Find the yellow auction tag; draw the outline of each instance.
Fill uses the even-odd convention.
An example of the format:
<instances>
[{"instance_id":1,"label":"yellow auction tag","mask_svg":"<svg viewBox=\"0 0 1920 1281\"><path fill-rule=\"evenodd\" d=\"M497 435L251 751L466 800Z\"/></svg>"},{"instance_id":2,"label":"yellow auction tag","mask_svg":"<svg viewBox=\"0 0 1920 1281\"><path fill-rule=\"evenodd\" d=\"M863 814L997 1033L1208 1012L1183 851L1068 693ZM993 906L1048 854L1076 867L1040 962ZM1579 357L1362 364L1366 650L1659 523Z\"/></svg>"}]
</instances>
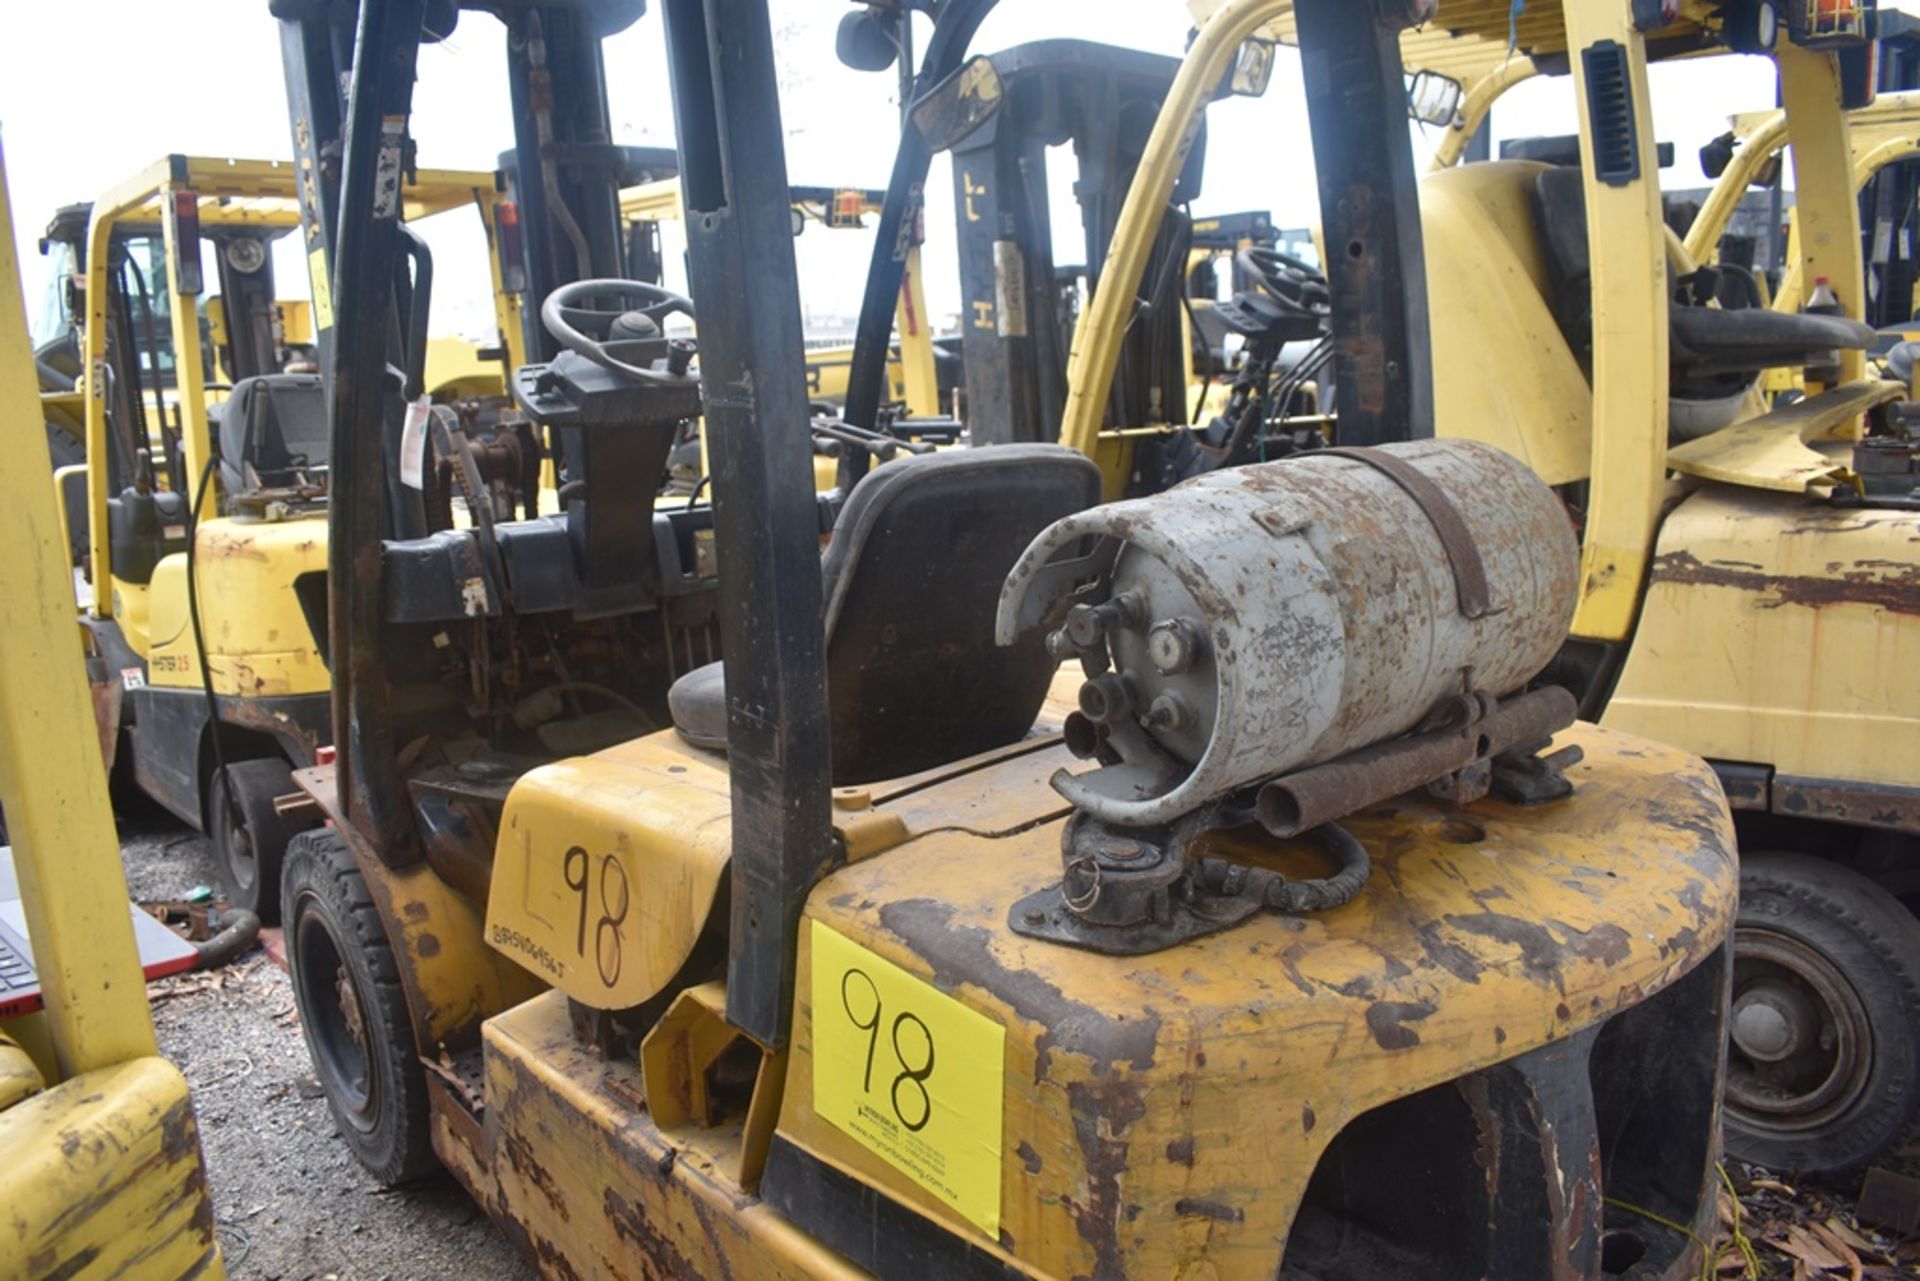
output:
<instances>
[{"instance_id":1,"label":"yellow auction tag","mask_svg":"<svg viewBox=\"0 0 1920 1281\"><path fill-rule=\"evenodd\" d=\"M330 289L330 277L324 248L315 248L309 255L309 271L313 318L316 330L324 330L333 328L334 320Z\"/></svg>"},{"instance_id":2,"label":"yellow auction tag","mask_svg":"<svg viewBox=\"0 0 1920 1281\"><path fill-rule=\"evenodd\" d=\"M997 1241L1000 1218L1004 1028L816 920L811 927L811 974L814 1110L939 1197Z\"/></svg>"}]
</instances>

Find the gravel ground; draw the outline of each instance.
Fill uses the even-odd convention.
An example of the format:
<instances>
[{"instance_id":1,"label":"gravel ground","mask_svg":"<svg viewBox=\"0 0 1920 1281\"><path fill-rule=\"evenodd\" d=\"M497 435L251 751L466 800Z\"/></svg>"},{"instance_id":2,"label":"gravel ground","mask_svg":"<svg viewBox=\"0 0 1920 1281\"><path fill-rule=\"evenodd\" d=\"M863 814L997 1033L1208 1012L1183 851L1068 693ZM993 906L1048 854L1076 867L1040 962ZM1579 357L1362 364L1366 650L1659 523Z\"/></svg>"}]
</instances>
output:
<instances>
[{"instance_id":1,"label":"gravel ground","mask_svg":"<svg viewBox=\"0 0 1920 1281\"><path fill-rule=\"evenodd\" d=\"M162 1052L180 1067L191 1084L229 1276L264 1281L410 1281L457 1277L464 1281L521 1281L535 1276L481 1210L445 1175L401 1191L384 1190L365 1175L340 1140L312 1070L287 976L257 949L224 970L183 975L154 985L154 1014ZM207 840L166 818L146 814L121 820L124 860L133 897L148 901L183 897L193 886L214 884L214 864Z\"/></svg>"}]
</instances>

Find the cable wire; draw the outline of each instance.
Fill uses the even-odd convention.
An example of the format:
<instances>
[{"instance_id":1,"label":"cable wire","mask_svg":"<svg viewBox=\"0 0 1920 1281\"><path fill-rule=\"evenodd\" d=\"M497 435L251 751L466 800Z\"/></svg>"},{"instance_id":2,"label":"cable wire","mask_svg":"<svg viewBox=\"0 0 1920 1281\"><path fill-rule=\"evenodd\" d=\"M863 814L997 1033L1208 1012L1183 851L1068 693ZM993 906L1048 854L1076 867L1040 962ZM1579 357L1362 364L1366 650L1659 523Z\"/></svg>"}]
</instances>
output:
<instances>
[{"instance_id":1,"label":"cable wire","mask_svg":"<svg viewBox=\"0 0 1920 1281\"><path fill-rule=\"evenodd\" d=\"M221 740L219 708L209 665L197 588L197 536L208 487L219 460L217 453L210 451L199 479L194 499L188 508L186 567L189 619L209 720L209 730L221 793L228 810L228 818L236 829L244 829L244 818L228 779L228 767Z\"/></svg>"}]
</instances>

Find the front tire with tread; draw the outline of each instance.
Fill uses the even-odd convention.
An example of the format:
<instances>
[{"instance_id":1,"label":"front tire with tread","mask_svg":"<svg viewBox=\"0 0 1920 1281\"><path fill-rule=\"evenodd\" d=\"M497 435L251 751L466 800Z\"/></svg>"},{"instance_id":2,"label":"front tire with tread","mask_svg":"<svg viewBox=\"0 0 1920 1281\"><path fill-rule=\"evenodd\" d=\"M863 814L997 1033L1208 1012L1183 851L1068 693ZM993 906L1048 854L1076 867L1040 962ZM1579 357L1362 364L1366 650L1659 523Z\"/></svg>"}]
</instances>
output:
<instances>
[{"instance_id":1,"label":"front tire with tread","mask_svg":"<svg viewBox=\"0 0 1920 1281\"><path fill-rule=\"evenodd\" d=\"M1851 1174L1920 1133L1920 924L1892 894L1862 874L1820 858L1796 853L1759 852L1743 855L1735 961L1736 1005L1767 946L1778 956L1801 958L1800 971L1822 971L1849 1011L1835 1011L1829 1001L1821 1011L1830 1020L1864 1025L1864 1037L1855 1033L1854 1090L1819 1115L1771 1115L1743 1106L1731 1088L1725 1112L1725 1146L1732 1155L1775 1169L1832 1176ZM1729 1073L1740 1069L1744 1056L1735 1041ZM1778 971L1793 971L1791 960Z\"/></svg>"},{"instance_id":2,"label":"front tire with tread","mask_svg":"<svg viewBox=\"0 0 1920 1281\"><path fill-rule=\"evenodd\" d=\"M364 1168L384 1185L393 1186L424 1176L439 1165L431 1146L427 1086L399 972L378 910L342 836L330 827L296 834L288 848L280 886L288 964L300 1017L315 1071L342 1136Z\"/></svg>"}]
</instances>

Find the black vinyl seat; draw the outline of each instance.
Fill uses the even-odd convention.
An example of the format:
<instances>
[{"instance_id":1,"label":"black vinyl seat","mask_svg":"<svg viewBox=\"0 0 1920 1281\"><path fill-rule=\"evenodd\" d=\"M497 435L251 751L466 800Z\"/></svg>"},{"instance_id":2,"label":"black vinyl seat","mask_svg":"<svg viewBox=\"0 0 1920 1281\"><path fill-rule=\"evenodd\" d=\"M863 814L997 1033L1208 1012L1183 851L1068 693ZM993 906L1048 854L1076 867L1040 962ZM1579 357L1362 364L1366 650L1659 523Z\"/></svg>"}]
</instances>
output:
<instances>
[{"instance_id":1,"label":"black vinyl seat","mask_svg":"<svg viewBox=\"0 0 1920 1281\"><path fill-rule=\"evenodd\" d=\"M1768 368L1811 363L1835 349L1864 349L1874 341L1874 330L1851 318L1775 311L1757 307L1713 307L1669 302L1670 364L1677 381L1675 395L1723 396L1745 384L1727 382L1727 375L1754 375ZM1554 313L1568 341L1583 359L1592 349L1591 271L1583 175L1578 168L1550 167L1535 176L1534 205L1548 259Z\"/></svg>"},{"instance_id":2,"label":"black vinyl seat","mask_svg":"<svg viewBox=\"0 0 1920 1281\"><path fill-rule=\"evenodd\" d=\"M298 473L326 467L330 452L330 427L323 382L318 374L282 374L262 375L238 381L219 410L218 423L222 485L229 495L289 484Z\"/></svg>"},{"instance_id":3,"label":"black vinyl seat","mask_svg":"<svg viewBox=\"0 0 1920 1281\"><path fill-rule=\"evenodd\" d=\"M1032 728L1056 666L1038 635L1004 650L994 644L994 620L1001 586L1019 556L1046 526L1099 502L1100 472L1086 456L1056 445L1022 444L956 450L901 460L874 471L855 489L841 513L823 562L827 675L833 782L845 786L911 774L1019 740ZM685 674L668 693L675 729L694 746L725 751L727 722L723 667L717 662Z\"/></svg>"}]
</instances>

